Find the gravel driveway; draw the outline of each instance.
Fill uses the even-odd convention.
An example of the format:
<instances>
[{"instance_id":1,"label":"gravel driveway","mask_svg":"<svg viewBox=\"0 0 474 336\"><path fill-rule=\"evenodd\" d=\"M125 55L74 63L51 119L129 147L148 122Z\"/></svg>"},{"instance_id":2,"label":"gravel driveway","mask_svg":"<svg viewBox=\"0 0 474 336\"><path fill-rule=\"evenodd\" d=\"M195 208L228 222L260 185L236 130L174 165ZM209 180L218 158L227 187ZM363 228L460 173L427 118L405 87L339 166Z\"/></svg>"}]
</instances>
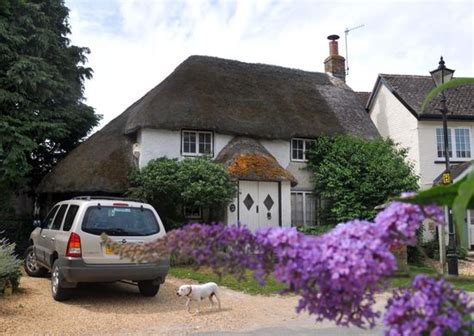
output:
<instances>
[{"instance_id":1,"label":"gravel driveway","mask_svg":"<svg viewBox=\"0 0 474 336\"><path fill-rule=\"evenodd\" d=\"M125 335L177 335L200 334L246 331L250 334L268 335L276 333L265 331L289 328L294 331L299 328L307 333L314 329L314 334L325 335L324 328L334 328L333 323L323 323L315 324L313 319L304 314L296 315L294 308L297 302L297 296L252 296L222 287L222 311L210 310L206 304L199 315L188 314L184 309L185 299L176 297L176 289L186 281L169 277L156 298L145 298L140 296L136 287L121 283L97 285L85 285L77 289L73 298L63 303L56 302L51 297L48 278L31 278L25 275L21 281L22 293L13 296L0 299L0 334L13 335L97 335L102 334ZM347 328L333 335L347 335Z\"/></svg>"}]
</instances>

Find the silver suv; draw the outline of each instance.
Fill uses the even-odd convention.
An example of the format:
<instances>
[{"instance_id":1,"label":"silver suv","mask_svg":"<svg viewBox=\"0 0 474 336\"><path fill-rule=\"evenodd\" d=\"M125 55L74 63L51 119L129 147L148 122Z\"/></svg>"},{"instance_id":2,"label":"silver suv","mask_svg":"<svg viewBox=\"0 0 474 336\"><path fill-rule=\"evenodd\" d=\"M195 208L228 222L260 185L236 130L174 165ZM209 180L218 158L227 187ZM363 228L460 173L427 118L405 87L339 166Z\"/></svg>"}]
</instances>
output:
<instances>
[{"instance_id":1,"label":"silver suv","mask_svg":"<svg viewBox=\"0 0 474 336\"><path fill-rule=\"evenodd\" d=\"M30 236L30 245L25 253L25 269L29 276L43 276L47 271L51 271L51 289L53 298L59 301L67 299L70 295L71 289L81 282L110 282L122 280L137 282L140 293L145 296L155 296L164 281L169 269L169 260L163 260L158 263L135 263L128 259L122 259L105 246L102 241L100 235L105 232L113 241L124 243L135 243L139 244L153 241L165 235L165 231L159 216L151 205L126 199L101 197L97 198L85 196L57 203L51 210L43 221L35 221L36 227Z\"/></svg>"}]
</instances>

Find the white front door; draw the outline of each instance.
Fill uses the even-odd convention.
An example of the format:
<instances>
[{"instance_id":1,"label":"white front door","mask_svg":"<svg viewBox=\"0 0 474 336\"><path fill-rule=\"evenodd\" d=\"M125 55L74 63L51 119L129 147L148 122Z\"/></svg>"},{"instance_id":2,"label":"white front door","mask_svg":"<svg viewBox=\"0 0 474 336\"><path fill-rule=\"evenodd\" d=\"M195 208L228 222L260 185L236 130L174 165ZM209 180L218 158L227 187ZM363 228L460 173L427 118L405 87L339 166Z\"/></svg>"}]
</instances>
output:
<instances>
[{"instance_id":1,"label":"white front door","mask_svg":"<svg viewBox=\"0 0 474 336\"><path fill-rule=\"evenodd\" d=\"M468 229L469 247L472 249L474 249L474 210L469 210L467 219Z\"/></svg>"},{"instance_id":2,"label":"white front door","mask_svg":"<svg viewBox=\"0 0 474 336\"><path fill-rule=\"evenodd\" d=\"M239 181L239 222L248 227L253 231L260 227L279 226L280 222L279 215L279 191L278 182Z\"/></svg>"}]
</instances>

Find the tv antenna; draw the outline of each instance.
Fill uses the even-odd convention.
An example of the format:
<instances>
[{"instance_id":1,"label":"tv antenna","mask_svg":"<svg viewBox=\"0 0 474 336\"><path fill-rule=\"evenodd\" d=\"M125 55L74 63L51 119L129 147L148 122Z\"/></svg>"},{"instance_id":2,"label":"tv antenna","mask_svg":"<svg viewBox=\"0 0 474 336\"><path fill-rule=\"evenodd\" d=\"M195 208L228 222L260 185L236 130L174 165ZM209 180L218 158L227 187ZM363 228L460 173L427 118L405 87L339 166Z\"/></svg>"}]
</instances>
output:
<instances>
[{"instance_id":1,"label":"tv antenna","mask_svg":"<svg viewBox=\"0 0 474 336\"><path fill-rule=\"evenodd\" d=\"M348 35L349 32L363 27L366 26L363 24L352 28L347 28L344 30L345 36L345 45L346 63L346 77L349 73L349 69L348 52L348 45L347 41Z\"/></svg>"}]
</instances>

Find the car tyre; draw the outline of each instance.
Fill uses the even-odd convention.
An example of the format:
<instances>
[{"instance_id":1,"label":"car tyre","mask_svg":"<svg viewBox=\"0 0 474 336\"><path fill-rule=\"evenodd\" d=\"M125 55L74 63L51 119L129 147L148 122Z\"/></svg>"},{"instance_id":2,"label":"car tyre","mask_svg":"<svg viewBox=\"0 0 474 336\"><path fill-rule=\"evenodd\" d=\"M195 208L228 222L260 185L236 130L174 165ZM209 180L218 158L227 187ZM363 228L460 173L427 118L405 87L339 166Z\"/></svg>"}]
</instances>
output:
<instances>
[{"instance_id":1,"label":"car tyre","mask_svg":"<svg viewBox=\"0 0 474 336\"><path fill-rule=\"evenodd\" d=\"M54 300L59 301L63 301L69 299L71 290L67 288L64 288L62 285L64 281L62 278L58 259L56 259L53 264L53 266L51 272L51 290Z\"/></svg>"},{"instance_id":2,"label":"car tyre","mask_svg":"<svg viewBox=\"0 0 474 336\"><path fill-rule=\"evenodd\" d=\"M29 246L25 252L24 257L24 267L27 274L32 277L41 277L45 275L47 271L46 269L42 267L38 264L33 246Z\"/></svg>"},{"instance_id":3,"label":"car tyre","mask_svg":"<svg viewBox=\"0 0 474 336\"><path fill-rule=\"evenodd\" d=\"M160 286L160 284L155 284L153 280L147 280L145 281L139 281L138 284L139 290L141 295L147 297L152 297L156 296L159 290Z\"/></svg>"}]
</instances>

